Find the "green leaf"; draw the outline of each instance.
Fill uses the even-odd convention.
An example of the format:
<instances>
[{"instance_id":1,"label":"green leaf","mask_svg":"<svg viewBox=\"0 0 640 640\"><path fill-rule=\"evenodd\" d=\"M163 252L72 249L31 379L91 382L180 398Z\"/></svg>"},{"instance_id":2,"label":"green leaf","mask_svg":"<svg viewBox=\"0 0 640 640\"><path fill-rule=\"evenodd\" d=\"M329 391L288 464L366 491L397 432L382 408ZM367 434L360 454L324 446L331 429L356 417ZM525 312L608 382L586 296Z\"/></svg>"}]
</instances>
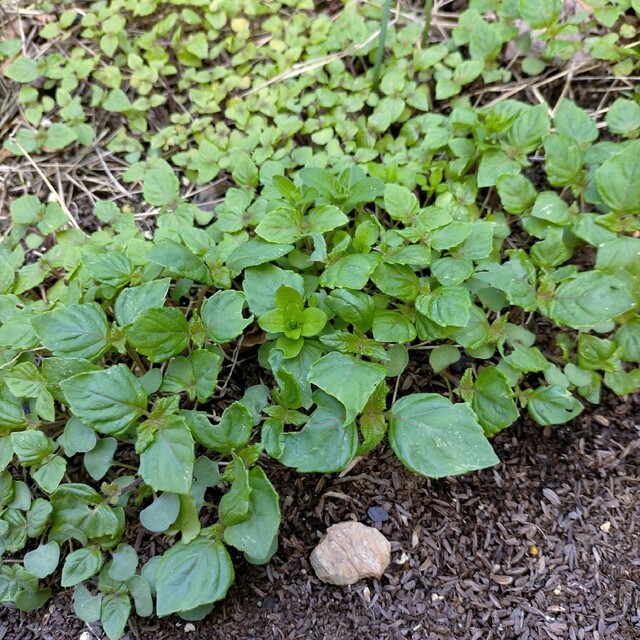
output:
<instances>
[{"instance_id":1,"label":"green leaf","mask_svg":"<svg viewBox=\"0 0 640 640\"><path fill-rule=\"evenodd\" d=\"M609 108L605 117L606 122L610 132L616 134L626 137L637 137L640 132L640 105L635 101L623 98L617 98Z\"/></svg>"},{"instance_id":2,"label":"green leaf","mask_svg":"<svg viewBox=\"0 0 640 640\"><path fill-rule=\"evenodd\" d=\"M138 562L138 555L134 548L127 544L119 544L116 551L113 555L112 562L108 569L108 574L111 579L119 582L123 582L127 580L136 573Z\"/></svg>"},{"instance_id":3,"label":"green leaf","mask_svg":"<svg viewBox=\"0 0 640 640\"><path fill-rule=\"evenodd\" d=\"M27 513L27 535L32 538L42 535L49 521L50 516L52 512L52 506L50 502L42 498L38 498L32 502Z\"/></svg>"},{"instance_id":4,"label":"green leaf","mask_svg":"<svg viewBox=\"0 0 640 640\"><path fill-rule=\"evenodd\" d=\"M102 105L105 110L109 112L121 113L132 110L133 106L126 93L120 89L112 89L107 95Z\"/></svg>"},{"instance_id":5,"label":"green leaf","mask_svg":"<svg viewBox=\"0 0 640 640\"><path fill-rule=\"evenodd\" d=\"M288 245L295 242L304 236L304 232L301 214L295 209L288 207L286 208L279 208L269 212L257 226L255 230L257 235L268 242Z\"/></svg>"},{"instance_id":6,"label":"green leaf","mask_svg":"<svg viewBox=\"0 0 640 640\"><path fill-rule=\"evenodd\" d=\"M131 279L134 267L132 261L124 255L119 253L109 253L105 254L97 254L87 256L84 261L84 266L93 278L98 282L105 283L117 288L121 287L129 283Z\"/></svg>"},{"instance_id":7,"label":"green leaf","mask_svg":"<svg viewBox=\"0 0 640 640\"><path fill-rule=\"evenodd\" d=\"M34 82L37 79L42 75L39 69L38 62L32 59L20 57L8 66L4 72L5 77L16 82L25 84Z\"/></svg>"},{"instance_id":8,"label":"green leaf","mask_svg":"<svg viewBox=\"0 0 640 640\"><path fill-rule=\"evenodd\" d=\"M253 426L253 419L248 409L237 401L224 410L220 422L214 425L207 419L205 414L198 412L187 415L188 423L194 438L203 445L215 451L229 455L235 449L241 449L245 447L249 440Z\"/></svg>"},{"instance_id":9,"label":"green leaf","mask_svg":"<svg viewBox=\"0 0 640 640\"><path fill-rule=\"evenodd\" d=\"M587 334L581 334L578 339L578 364L582 369L591 370L602 370L614 372L619 369L619 361L616 342L599 338L595 336Z\"/></svg>"},{"instance_id":10,"label":"green leaf","mask_svg":"<svg viewBox=\"0 0 640 640\"><path fill-rule=\"evenodd\" d=\"M609 371L605 372L604 379L605 385L613 391L618 396L630 395L640 388L640 369L635 369L628 372L623 370L614 371L614 372Z\"/></svg>"},{"instance_id":11,"label":"green leaf","mask_svg":"<svg viewBox=\"0 0 640 640\"><path fill-rule=\"evenodd\" d=\"M509 132L509 140L513 147L520 153L531 153L539 147L544 137L549 131L550 125L548 111L548 107L546 103L542 103L529 108L516 118L512 127ZM542 0L543 2L550 1L560 4L559 0Z\"/></svg>"},{"instance_id":12,"label":"green leaf","mask_svg":"<svg viewBox=\"0 0 640 640\"><path fill-rule=\"evenodd\" d=\"M248 561L257 564L265 564L274 553L280 521L280 514L278 494L260 467L254 467L248 475L250 491L247 517L240 522L227 527L224 532L224 541L228 544L245 553Z\"/></svg>"},{"instance_id":13,"label":"green leaf","mask_svg":"<svg viewBox=\"0 0 640 640\"><path fill-rule=\"evenodd\" d=\"M604 162L595 173L595 181L598 193L605 205L618 215L640 215L640 164L636 161L640 150L640 140L632 146L627 146L621 151Z\"/></svg>"},{"instance_id":14,"label":"green leaf","mask_svg":"<svg viewBox=\"0 0 640 640\"><path fill-rule=\"evenodd\" d=\"M389 440L392 448L400 460L411 470L426 476L435 478L460 474L489 467L498 463L498 459L483 433L474 413L467 404L453 404L447 399L437 394L425 393L405 396L392 405L389 423Z\"/></svg>"},{"instance_id":15,"label":"green leaf","mask_svg":"<svg viewBox=\"0 0 640 640\"><path fill-rule=\"evenodd\" d=\"M518 9L521 16L528 25L534 29L542 29L554 26L560 15L562 8L562 4L561 0L543 0L539 1L529 0L518 0Z\"/></svg>"},{"instance_id":16,"label":"green leaf","mask_svg":"<svg viewBox=\"0 0 640 640\"><path fill-rule=\"evenodd\" d=\"M345 408L341 403L321 391L317 391L312 395L317 407L303 428L299 431L284 434L284 448L279 460L282 464L295 468L302 473L312 472L329 473L344 469L353 458L357 448L357 430L354 422L346 422Z\"/></svg>"},{"instance_id":17,"label":"green leaf","mask_svg":"<svg viewBox=\"0 0 640 640\"><path fill-rule=\"evenodd\" d=\"M153 602L150 584L146 578L140 575L133 575L127 581L127 586L134 600L136 612L138 616L145 617L151 616L153 612Z\"/></svg>"},{"instance_id":18,"label":"green leaf","mask_svg":"<svg viewBox=\"0 0 640 640\"><path fill-rule=\"evenodd\" d=\"M87 425L101 433L116 435L124 433L132 423L140 417L146 409L147 400L141 383L125 365L119 364L104 370L80 374L61 382L61 388L74 414Z\"/></svg>"},{"instance_id":19,"label":"green leaf","mask_svg":"<svg viewBox=\"0 0 640 640\"><path fill-rule=\"evenodd\" d=\"M121 292L115 301L114 310L116 320L119 325L123 327L131 323L144 311L154 308L163 308L170 283L170 278L164 278L134 287L129 287Z\"/></svg>"},{"instance_id":20,"label":"green leaf","mask_svg":"<svg viewBox=\"0 0 640 640\"><path fill-rule=\"evenodd\" d=\"M402 186L390 183L385 185L384 198L384 203L385 209L390 217L394 220L407 221L418 212L419 203L415 195L410 191Z\"/></svg>"},{"instance_id":21,"label":"green leaf","mask_svg":"<svg viewBox=\"0 0 640 640\"><path fill-rule=\"evenodd\" d=\"M332 289L341 288L360 290L364 288L369 278L378 264L379 260L378 256L370 254L354 254L344 256L337 261L326 268L320 277L320 284Z\"/></svg>"},{"instance_id":22,"label":"green leaf","mask_svg":"<svg viewBox=\"0 0 640 640\"><path fill-rule=\"evenodd\" d=\"M148 357L151 362L161 362L179 354L186 349L190 342L189 325L182 310L174 307L167 308L150 308L140 313L130 326L126 327L125 334L128 342L140 353Z\"/></svg>"},{"instance_id":23,"label":"green leaf","mask_svg":"<svg viewBox=\"0 0 640 640\"><path fill-rule=\"evenodd\" d=\"M485 67L484 61L471 59L473 60L465 60L456 67L453 74L453 82L457 85L465 85L470 83L479 77Z\"/></svg>"},{"instance_id":24,"label":"green leaf","mask_svg":"<svg viewBox=\"0 0 640 640\"><path fill-rule=\"evenodd\" d=\"M4 380L12 394L19 398L34 398L38 396L43 385L43 380L41 375L36 366L30 362L24 362L16 364L5 374Z\"/></svg>"},{"instance_id":25,"label":"green leaf","mask_svg":"<svg viewBox=\"0 0 640 640\"><path fill-rule=\"evenodd\" d=\"M46 131L46 137L43 146L48 149L55 150L63 149L73 143L77 141L77 136L71 127L61 123L53 123Z\"/></svg>"},{"instance_id":26,"label":"green leaf","mask_svg":"<svg viewBox=\"0 0 640 640\"><path fill-rule=\"evenodd\" d=\"M74 586L95 575L101 569L103 562L102 552L93 546L88 548L82 548L72 552L68 555L65 561L62 572L61 585L64 587Z\"/></svg>"},{"instance_id":27,"label":"green leaf","mask_svg":"<svg viewBox=\"0 0 640 640\"><path fill-rule=\"evenodd\" d=\"M168 493L163 493L158 497L148 506L140 512L140 521L143 526L150 531L155 532L165 532L176 520L180 511L180 502L179 498L176 494Z\"/></svg>"},{"instance_id":28,"label":"green leaf","mask_svg":"<svg viewBox=\"0 0 640 640\"><path fill-rule=\"evenodd\" d=\"M194 496L190 494L189 495L179 494L180 507L180 511L177 519L173 526L169 529L168 534L171 535L181 534L181 541L186 544L195 539L200 533L202 527L199 518L199 511Z\"/></svg>"},{"instance_id":29,"label":"green leaf","mask_svg":"<svg viewBox=\"0 0 640 640\"><path fill-rule=\"evenodd\" d=\"M217 382L222 356L218 353L211 352L206 350L199 349L194 351L187 357L179 357L171 360L163 378L160 389L165 392L176 393L187 392L190 399L198 398L198 401L204 401L213 395Z\"/></svg>"},{"instance_id":30,"label":"green leaf","mask_svg":"<svg viewBox=\"0 0 640 640\"><path fill-rule=\"evenodd\" d=\"M259 174L256 166L249 156L245 153L240 153L236 159L234 164L234 168L232 173L232 177L235 183L241 186L252 188L257 187L259 182Z\"/></svg>"},{"instance_id":31,"label":"green leaf","mask_svg":"<svg viewBox=\"0 0 640 640\"><path fill-rule=\"evenodd\" d=\"M219 482L221 477L218 465L216 462L205 456L200 456L196 461L194 467L194 477L196 481L207 487L215 487ZM258 388L257 386L249 388L252 389ZM257 425L260 420L254 421ZM265 404L267 399L265 397Z\"/></svg>"},{"instance_id":32,"label":"green leaf","mask_svg":"<svg viewBox=\"0 0 640 640\"><path fill-rule=\"evenodd\" d=\"M32 469L31 475L41 489L47 493L52 493L56 490L63 478L67 465L67 460L59 455L47 460L42 464L36 468Z\"/></svg>"},{"instance_id":33,"label":"green leaf","mask_svg":"<svg viewBox=\"0 0 640 640\"><path fill-rule=\"evenodd\" d=\"M87 360L79 358L62 358L52 357L43 359L41 365L41 372L48 388L54 398L59 401L66 404L66 400L60 387L61 382L73 376L83 373L87 373L93 371L100 371L101 367Z\"/></svg>"},{"instance_id":34,"label":"green leaf","mask_svg":"<svg viewBox=\"0 0 640 640\"><path fill-rule=\"evenodd\" d=\"M248 517L250 504L251 490L249 483L249 473L241 458L234 455L233 460L233 482L228 492L222 496L219 505L219 515L221 523L227 527L234 525L244 520Z\"/></svg>"},{"instance_id":35,"label":"green leaf","mask_svg":"<svg viewBox=\"0 0 640 640\"><path fill-rule=\"evenodd\" d=\"M161 420L153 440L140 455L140 463L139 472L144 481L156 491L165 491L182 494L188 494L191 488L193 473L193 467L195 459L193 439L184 418L170 414Z\"/></svg>"},{"instance_id":36,"label":"green leaf","mask_svg":"<svg viewBox=\"0 0 640 640\"><path fill-rule=\"evenodd\" d=\"M175 208L179 204L180 186L178 179L173 171L166 168L154 168L147 171L143 183L143 197L148 204L160 207L168 207Z\"/></svg>"},{"instance_id":37,"label":"green leaf","mask_svg":"<svg viewBox=\"0 0 640 640\"><path fill-rule=\"evenodd\" d=\"M146 257L149 261L160 265L164 267L172 273L191 279L197 282L209 285L212 283L211 272L202 260L185 247L175 242L168 240L162 240L154 245Z\"/></svg>"},{"instance_id":38,"label":"green leaf","mask_svg":"<svg viewBox=\"0 0 640 640\"><path fill-rule=\"evenodd\" d=\"M11 218L15 224L24 224L31 225L36 223L41 219L44 212L44 205L38 197L30 195L26 195L12 201L10 205L10 214Z\"/></svg>"},{"instance_id":39,"label":"green leaf","mask_svg":"<svg viewBox=\"0 0 640 640\"><path fill-rule=\"evenodd\" d=\"M95 360L104 354L111 345L109 338L109 326L107 318L101 307L95 303L77 304L62 308L56 309L48 313L36 316L32 320L32 325L44 346L56 356L88 359Z\"/></svg>"},{"instance_id":40,"label":"green leaf","mask_svg":"<svg viewBox=\"0 0 640 640\"><path fill-rule=\"evenodd\" d=\"M235 277L248 267L259 265L276 260L286 255L294 249L293 245L281 244L274 244L255 238L241 245L234 249L227 259L226 263L232 277Z\"/></svg>"},{"instance_id":41,"label":"green leaf","mask_svg":"<svg viewBox=\"0 0 640 640\"><path fill-rule=\"evenodd\" d=\"M566 388L553 385L538 388L533 390L527 390L522 394L522 398L526 403L527 409L534 421L543 426L567 423L581 413L584 407Z\"/></svg>"},{"instance_id":42,"label":"green leaf","mask_svg":"<svg viewBox=\"0 0 640 640\"><path fill-rule=\"evenodd\" d=\"M345 423L351 423L362 410L378 384L384 380L386 372L384 367L378 364L355 360L349 356L333 352L321 358L312 365L307 380L340 401L346 410Z\"/></svg>"},{"instance_id":43,"label":"green leaf","mask_svg":"<svg viewBox=\"0 0 640 640\"><path fill-rule=\"evenodd\" d=\"M101 612L100 619L104 630L109 640L119 640L122 636L131 611L131 603L128 594L116 593L106 593L103 598L101 606Z\"/></svg>"},{"instance_id":44,"label":"green leaf","mask_svg":"<svg viewBox=\"0 0 640 640\"><path fill-rule=\"evenodd\" d=\"M461 358L461 354L458 348L453 345L444 344L436 347L429 355L429 363L433 370L437 373L447 368L452 364L456 363Z\"/></svg>"},{"instance_id":45,"label":"green leaf","mask_svg":"<svg viewBox=\"0 0 640 640\"><path fill-rule=\"evenodd\" d=\"M20 611L27 612L32 612L43 607L51 596L51 589L47 587L47 589L27 590L20 591L15 598L15 605Z\"/></svg>"},{"instance_id":46,"label":"green leaf","mask_svg":"<svg viewBox=\"0 0 640 640\"><path fill-rule=\"evenodd\" d=\"M558 133L574 140L579 144L584 145L594 141L598 138L598 130L596 124L586 112L571 101L563 98L556 109L554 117L554 125Z\"/></svg>"},{"instance_id":47,"label":"green leaf","mask_svg":"<svg viewBox=\"0 0 640 640\"><path fill-rule=\"evenodd\" d=\"M96 596L92 596L88 590L83 584L79 584L74 591L73 603L74 611L80 620L90 623L97 622L100 618L101 605L104 594L101 593Z\"/></svg>"},{"instance_id":48,"label":"green leaf","mask_svg":"<svg viewBox=\"0 0 640 640\"><path fill-rule=\"evenodd\" d=\"M442 327L452 326L462 327L466 325L469 320L471 302L469 291L463 287L450 287L438 287L428 294L418 296L416 300L416 308L420 313Z\"/></svg>"},{"instance_id":49,"label":"green leaf","mask_svg":"<svg viewBox=\"0 0 640 640\"><path fill-rule=\"evenodd\" d=\"M632 273L640 273L638 269L640 253L640 239L633 237L618 237L614 239L600 243L597 250L596 262L595 269L615 275L619 269L625 269Z\"/></svg>"},{"instance_id":50,"label":"green leaf","mask_svg":"<svg viewBox=\"0 0 640 640\"><path fill-rule=\"evenodd\" d=\"M473 263L469 260L453 258L448 256L443 258L439 258L433 261L431 265L431 273L443 286L454 286L459 284L469 278L473 271Z\"/></svg>"},{"instance_id":51,"label":"green leaf","mask_svg":"<svg viewBox=\"0 0 640 640\"><path fill-rule=\"evenodd\" d=\"M479 164L477 182L478 187L485 187L494 186L498 178L503 175L519 174L520 170L518 163L511 159L503 151L488 151L482 155Z\"/></svg>"},{"instance_id":52,"label":"green leaf","mask_svg":"<svg viewBox=\"0 0 640 640\"><path fill-rule=\"evenodd\" d=\"M516 214L521 213L530 207L535 199L537 192L530 180L519 174L514 175L503 175L499 177L496 182L496 186L503 206L506 211L512 214Z\"/></svg>"},{"instance_id":53,"label":"green leaf","mask_svg":"<svg viewBox=\"0 0 640 640\"><path fill-rule=\"evenodd\" d=\"M308 408L312 405L312 393L311 386L308 381L308 377L311 366L319 359L324 352L322 348L310 341L303 341L303 345L298 354L292 358L286 358L279 349L271 349L268 358L268 363L279 387L276 400L279 404L295 410L301 406Z\"/></svg>"},{"instance_id":54,"label":"green leaf","mask_svg":"<svg viewBox=\"0 0 640 640\"><path fill-rule=\"evenodd\" d=\"M56 570L59 560L60 554L58 542L53 541L46 544L42 544L32 551L25 554L24 559L24 568L30 573L42 579L48 576Z\"/></svg>"},{"instance_id":55,"label":"green leaf","mask_svg":"<svg viewBox=\"0 0 640 640\"><path fill-rule=\"evenodd\" d=\"M242 334L245 328L253 322L253 315L245 318L243 314L243 309L246 303L246 297L242 292L231 290L227 291L219 291L205 301L201 310L201 317L214 341L221 344L228 342Z\"/></svg>"},{"instance_id":56,"label":"green leaf","mask_svg":"<svg viewBox=\"0 0 640 640\"><path fill-rule=\"evenodd\" d=\"M18 457L22 466L26 467L41 463L53 450L53 445L51 441L43 432L34 430L27 430L29 431L15 432L11 434L11 442L14 452Z\"/></svg>"},{"instance_id":57,"label":"green leaf","mask_svg":"<svg viewBox=\"0 0 640 640\"><path fill-rule=\"evenodd\" d=\"M309 235L313 233L323 234L331 231L348 223L350 219L339 209L332 205L325 204L312 208L308 214L304 231L304 235Z\"/></svg>"},{"instance_id":58,"label":"green leaf","mask_svg":"<svg viewBox=\"0 0 640 640\"><path fill-rule=\"evenodd\" d=\"M544 143L545 157L545 170L550 184L557 187L572 186L578 183L584 160L583 153L577 143L572 139L561 135L551 134L546 136Z\"/></svg>"},{"instance_id":59,"label":"green leaf","mask_svg":"<svg viewBox=\"0 0 640 640\"><path fill-rule=\"evenodd\" d=\"M352 291L345 289L334 289L325 300L326 306L344 320L360 331L365 332L371 328L373 321L375 310L374 298L360 291Z\"/></svg>"},{"instance_id":60,"label":"green leaf","mask_svg":"<svg viewBox=\"0 0 640 640\"><path fill-rule=\"evenodd\" d=\"M114 438L101 438L92 449L85 454L83 460L84 466L91 478L97 481L102 479L106 474L113 463L113 459L117 446L117 440Z\"/></svg>"},{"instance_id":61,"label":"green leaf","mask_svg":"<svg viewBox=\"0 0 640 640\"><path fill-rule=\"evenodd\" d=\"M521 307L526 311L532 311L537 308L538 304L536 297L535 278L535 270L524 252L515 252L510 255L510 260L501 264L491 263L479 265L474 277L504 292L508 300L513 304Z\"/></svg>"},{"instance_id":62,"label":"green leaf","mask_svg":"<svg viewBox=\"0 0 640 640\"><path fill-rule=\"evenodd\" d=\"M386 400L389 389L385 383L381 383L369 399L363 410L359 420L359 427L362 437L362 442L359 446L356 452L357 456L364 455L376 448L385 436L387 430L386 409Z\"/></svg>"},{"instance_id":63,"label":"green leaf","mask_svg":"<svg viewBox=\"0 0 640 640\"><path fill-rule=\"evenodd\" d=\"M395 343L399 343L403 344L413 341L417 334L415 326L411 319L407 317L401 312L392 310L380 310L375 313L372 328L374 339L380 342Z\"/></svg>"},{"instance_id":64,"label":"green leaf","mask_svg":"<svg viewBox=\"0 0 640 640\"><path fill-rule=\"evenodd\" d=\"M431 239L431 246L436 250L441 251L455 247L463 243L470 235L473 229L473 225L468 222L455 221L433 231Z\"/></svg>"},{"instance_id":65,"label":"green leaf","mask_svg":"<svg viewBox=\"0 0 640 640\"><path fill-rule=\"evenodd\" d=\"M489 366L481 370L474 385L474 391L472 407L477 416L479 421L488 437L495 435L515 422L519 416L519 411L513 399L513 392L505 375L495 367Z\"/></svg>"},{"instance_id":66,"label":"green leaf","mask_svg":"<svg viewBox=\"0 0 640 640\"><path fill-rule=\"evenodd\" d=\"M200 606L223 599L234 580L234 572L230 557L223 543L200 537L186 544L179 542L163 554L158 567L157 580L157 615L163 616L182 611L188 611Z\"/></svg>"},{"instance_id":67,"label":"green leaf","mask_svg":"<svg viewBox=\"0 0 640 640\"><path fill-rule=\"evenodd\" d=\"M306 167L299 172L299 177L302 183L307 186L316 189L321 196L328 197L332 197L339 189L337 182L332 173L328 170L315 167Z\"/></svg>"},{"instance_id":68,"label":"green leaf","mask_svg":"<svg viewBox=\"0 0 640 640\"><path fill-rule=\"evenodd\" d=\"M519 344L515 344L509 354L505 354L503 349L501 352L506 362L513 368L519 371L526 372L536 372L545 370L549 367L549 363L539 349L534 347L523 346Z\"/></svg>"},{"instance_id":69,"label":"green leaf","mask_svg":"<svg viewBox=\"0 0 640 640\"><path fill-rule=\"evenodd\" d=\"M577 329L592 329L621 315L635 306L635 301L622 282L611 276L595 271L587 271L576 274L571 280L563 281L557 288L547 308L541 310L557 324L571 327Z\"/></svg>"},{"instance_id":70,"label":"green leaf","mask_svg":"<svg viewBox=\"0 0 640 640\"><path fill-rule=\"evenodd\" d=\"M28 424L23 410L21 401L11 394L6 387L6 385L0 385L0 428L11 430L25 428Z\"/></svg>"},{"instance_id":71,"label":"green leaf","mask_svg":"<svg viewBox=\"0 0 640 640\"><path fill-rule=\"evenodd\" d=\"M640 362L640 318L632 318L618 329L615 335L615 342L622 349L621 358L623 360L633 362Z\"/></svg>"},{"instance_id":72,"label":"green leaf","mask_svg":"<svg viewBox=\"0 0 640 640\"><path fill-rule=\"evenodd\" d=\"M216 387L221 363L223 358L222 353L199 349L192 352L187 359L191 362L195 379L196 395L199 402L203 402L209 399L214 393Z\"/></svg>"},{"instance_id":73,"label":"green leaf","mask_svg":"<svg viewBox=\"0 0 640 640\"><path fill-rule=\"evenodd\" d=\"M275 295L279 288L283 285L293 288L302 295L304 294L304 282L301 275L292 271L281 269L273 265L263 265L256 267L251 267L246 270L242 288L246 297L250 310L258 317L275 308Z\"/></svg>"},{"instance_id":74,"label":"green leaf","mask_svg":"<svg viewBox=\"0 0 640 640\"><path fill-rule=\"evenodd\" d=\"M407 265L381 263L377 267L371 277L371 279L382 292L406 302L412 302L419 293L420 284L418 278L411 267Z\"/></svg>"},{"instance_id":75,"label":"green leaf","mask_svg":"<svg viewBox=\"0 0 640 640\"><path fill-rule=\"evenodd\" d=\"M533 207L531 211L531 215L539 219L558 225L567 225L571 220L571 216L567 204L562 200L558 194L552 191L545 191L538 194Z\"/></svg>"}]
</instances>

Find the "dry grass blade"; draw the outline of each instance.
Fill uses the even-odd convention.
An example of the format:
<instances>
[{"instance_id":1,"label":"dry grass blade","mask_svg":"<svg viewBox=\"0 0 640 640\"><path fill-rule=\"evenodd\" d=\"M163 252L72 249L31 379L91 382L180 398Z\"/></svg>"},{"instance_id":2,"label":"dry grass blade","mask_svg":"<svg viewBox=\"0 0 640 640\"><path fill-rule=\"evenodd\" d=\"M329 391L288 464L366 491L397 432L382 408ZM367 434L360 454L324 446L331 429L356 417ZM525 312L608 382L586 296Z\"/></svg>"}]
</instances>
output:
<instances>
[{"instance_id":1,"label":"dry grass blade","mask_svg":"<svg viewBox=\"0 0 640 640\"><path fill-rule=\"evenodd\" d=\"M348 56L358 51L367 46L379 36L381 30L377 30L369 36L366 40L338 53L294 65L291 69L281 73L262 84L246 91L239 96L243 98L248 96L272 85L286 80L291 79L325 66L332 62Z\"/></svg>"},{"instance_id":2,"label":"dry grass blade","mask_svg":"<svg viewBox=\"0 0 640 640\"><path fill-rule=\"evenodd\" d=\"M41 170L39 166L17 140L13 140L13 141L27 159L28 161L35 170L46 185L55 201L59 204L61 208L67 217L71 225L76 229L81 230L80 226L69 210L62 196L54 187L46 176Z\"/></svg>"}]
</instances>

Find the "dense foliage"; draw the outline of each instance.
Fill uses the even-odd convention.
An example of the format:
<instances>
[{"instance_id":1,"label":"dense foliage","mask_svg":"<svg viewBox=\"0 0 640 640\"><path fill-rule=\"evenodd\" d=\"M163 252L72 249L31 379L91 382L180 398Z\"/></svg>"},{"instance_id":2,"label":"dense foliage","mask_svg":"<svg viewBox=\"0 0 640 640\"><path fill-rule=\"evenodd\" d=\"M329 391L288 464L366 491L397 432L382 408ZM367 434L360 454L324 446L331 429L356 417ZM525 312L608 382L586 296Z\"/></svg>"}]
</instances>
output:
<instances>
[{"instance_id":1,"label":"dense foliage","mask_svg":"<svg viewBox=\"0 0 640 640\"><path fill-rule=\"evenodd\" d=\"M481 75L486 83L505 81L511 72L498 63L502 47L517 34L516 16L541 30L546 49L522 67L541 71L545 61L585 45L592 55L608 46L625 73L636 59L618 43L626 31L582 41L561 38L593 24L591 13L563 24L557 2L478 2L461 15L451 43L417 50L419 23L392 30L380 97L371 93L367 71L351 73L336 53L348 49L355 33L369 39L379 8L355 3L335 21L299 3L292 21L264 2L173 2L181 11L166 11L166 2L98 2L81 17L72 7L42 29L41 37L62 44L75 29L100 47L94 57L77 47L67 59L54 51L36 61L19 55L6 66L5 76L23 84L20 94L29 123L4 145L15 155L44 153L94 139L84 102L122 116L122 127L110 143L112 150L130 153L127 180L142 185L141 209L155 213L154 234L143 232L134 214L105 199L96 203L97 232L82 231L63 204L26 194L10 203L11 226L0 251L0 598L28 612L47 602L53 584L74 588L75 613L88 623L100 620L110 639L120 638L133 607L139 616L178 614L188 620L200 619L224 596L235 578L229 548L253 563L265 563L275 554L280 517L278 495L259 463L266 455L301 472L335 472L376 448L386 436L398 459L417 473L436 478L489 467L498 461L489 439L516 421L524 409L538 425L564 424L600 398L602 384L621 396L640 388L640 164L640 106L622 96L609 107L603 136L586 111L563 99L550 117L548 106L506 100L478 109L465 97L441 113L432 111L429 84L435 78L435 100L449 99ZM206 184L226 170L231 183L214 212L183 199L176 167L183 167L185 180ZM230 400L227 386L240 359L255 357L263 381ZM433 381L418 393L403 395L394 387L415 354L427 351L422 373ZM133 529L163 535L168 550L151 558L126 535ZM170 125L149 131L150 112L174 99ZM594 19L615 23L629 2L599 6ZM291 64L334 53L314 71L288 73ZM131 40L122 31L135 17L147 30ZM176 96L160 88L178 73L181 64ZM364 63L376 44L349 54ZM256 24L268 38L257 48L252 30ZM8 40L0 48L7 58L19 52ZM479 17L489 8L497 11L498 21ZM221 56L230 64L202 65Z\"/></svg>"},{"instance_id":2,"label":"dense foliage","mask_svg":"<svg viewBox=\"0 0 640 640\"><path fill-rule=\"evenodd\" d=\"M434 150L421 142L428 125L420 124L437 103L462 94L471 105L480 80L487 91L502 91L521 84L521 77L538 76L551 66L609 62L616 76L633 76L638 68L637 0L592 0L593 11L585 10L583 3L564 3L560 0L473 0L461 14L435 13L432 36L442 42L419 48L425 19L418 13L405 10L395 13L386 35L387 48L379 94L371 92L371 70L383 8L371 2L338 2L334 13L316 11L312 0L269 1L245 0L101 0L79 10L76 0L40 0L49 21L38 33L46 43L36 57L18 55L6 68L5 76L23 85L18 95L27 120L3 146L16 155L92 145L97 138L107 151L125 154L130 162L161 152L191 180L203 185L235 165L237 153L248 153L259 167L268 159L296 166L380 162L392 173L387 178L412 189ZM19 37L0 43L0 59L21 53Z\"/></svg>"}]
</instances>

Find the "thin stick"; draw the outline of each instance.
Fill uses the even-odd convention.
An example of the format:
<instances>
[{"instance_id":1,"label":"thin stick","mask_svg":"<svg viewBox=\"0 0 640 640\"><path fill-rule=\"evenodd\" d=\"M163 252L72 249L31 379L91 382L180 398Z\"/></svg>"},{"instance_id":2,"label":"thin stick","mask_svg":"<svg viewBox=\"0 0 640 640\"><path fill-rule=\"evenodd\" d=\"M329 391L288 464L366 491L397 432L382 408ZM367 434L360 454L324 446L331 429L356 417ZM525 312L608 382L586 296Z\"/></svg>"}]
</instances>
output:
<instances>
[{"instance_id":1,"label":"thin stick","mask_svg":"<svg viewBox=\"0 0 640 640\"><path fill-rule=\"evenodd\" d=\"M37 164L29 154L17 140L13 140L17 146L44 182L50 191L53 197L57 202L69 220L70 224L77 229L81 231L81 228L67 207L66 204L61 196L56 190Z\"/></svg>"}]
</instances>

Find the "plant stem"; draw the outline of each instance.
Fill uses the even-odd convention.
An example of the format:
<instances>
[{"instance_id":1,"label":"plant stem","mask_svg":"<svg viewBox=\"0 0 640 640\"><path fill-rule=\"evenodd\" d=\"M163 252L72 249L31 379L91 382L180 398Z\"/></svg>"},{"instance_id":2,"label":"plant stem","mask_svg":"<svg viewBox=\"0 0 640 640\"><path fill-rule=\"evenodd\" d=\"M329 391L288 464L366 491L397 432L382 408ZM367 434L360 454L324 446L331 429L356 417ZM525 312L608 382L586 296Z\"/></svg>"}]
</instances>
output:
<instances>
[{"instance_id":1,"label":"plant stem","mask_svg":"<svg viewBox=\"0 0 640 640\"><path fill-rule=\"evenodd\" d=\"M209 289L210 288L206 286L202 286L199 292L199 294L196 303L196 311L199 313L204 300L206 294Z\"/></svg>"},{"instance_id":2,"label":"plant stem","mask_svg":"<svg viewBox=\"0 0 640 640\"><path fill-rule=\"evenodd\" d=\"M127 352L134 361L140 370L142 374L146 374L147 370L139 356L137 352L131 347L128 344L126 347Z\"/></svg>"},{"instance_id":3,"label":"plant stem","mask_svg":"<svg viewBox=\"0 0 640 640\"><path fill-rule=\"evenodd\" d=\"M391 6L391 0L385 0L382 18L377 51L375 60L374 69L373 86L374 92L378 90L381 69L384 53L387 29Z\"/></svg>"},{"instance_id":4,"label":"plant stem","mask_svg":"<svg viewBox=\"0 0 640 640\"><path fill-rule=\"evenodd\" d=\"M430 30L432 20L432 16L433 0L425 0L425 25L422 37L421 44L422 48L426 47Z\"/></svg>"}]
</instances>

